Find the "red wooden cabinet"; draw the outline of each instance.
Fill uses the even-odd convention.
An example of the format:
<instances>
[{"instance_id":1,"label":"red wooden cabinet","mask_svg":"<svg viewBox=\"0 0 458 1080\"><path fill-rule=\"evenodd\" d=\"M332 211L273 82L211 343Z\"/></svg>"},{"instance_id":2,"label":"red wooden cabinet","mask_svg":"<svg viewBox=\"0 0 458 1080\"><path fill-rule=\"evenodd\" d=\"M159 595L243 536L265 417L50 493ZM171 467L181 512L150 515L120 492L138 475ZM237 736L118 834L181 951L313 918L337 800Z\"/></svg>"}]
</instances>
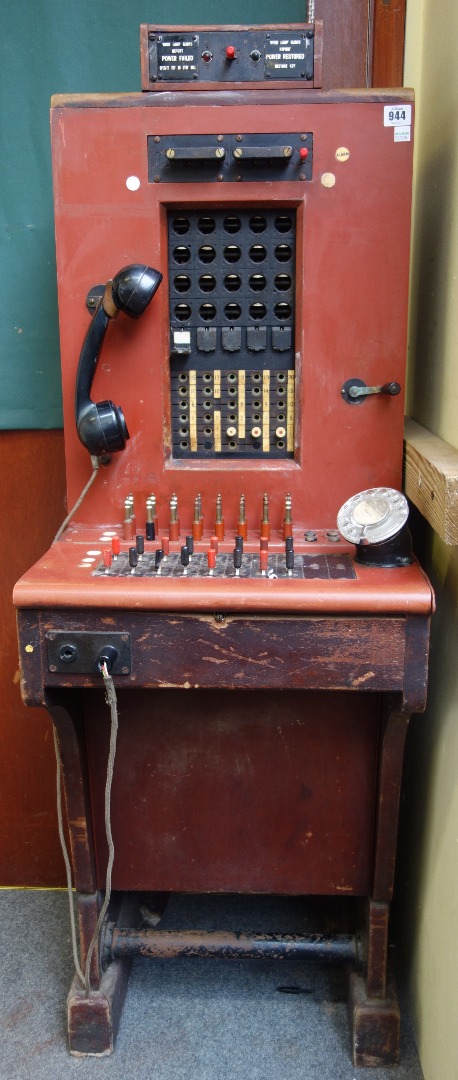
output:
<instances>
[{"instance_id":1,"label":"red wooden cabinet","mask_svg":"<svg viewBox=\"0 0 458 1080\"><path fill-rule=\"evenodd\" d=\"M109 327L89 389L98 402L121 404L130 434L124 450L100 459L97 478L64 534L16 586L23 695L29 705L46 705L55 723L62 761L84 959L97 919L108 860L103 805L110 722L98 663L110 648L120 721L110 809L116 849L112 886L133 900L140 892L230 892L366 897L364 938L334 935L327 947L353 962L350 993L355 1063L394 1062L398 1052L399 1008L386 982L387 928L393 876L403 743L409 714L424 708L431 590L417 563L363 565L354 546L336 532L337 510L355 491L401 485L413 108L410 93L274 89L55 99L53 111L53 153L68 495L71 506L88 478L89 458L75 431L75 388L81 344L104 292L110 321L118 304L110 282L125 265L153 266L164 278L138 322L121 315ZM118 919L113 909L97 945L89 995L75 982L70 998L70 1045L73 1052L101 1053L111 1049L131 955L231 951L249 955L285 947L281 940L227 940L196 932L191 939L141 927L124 912ZM354 401L346 393L347 384L376 388L397 384L400 393L376 393ZM312 953L318 944L309 935L287 946ZM232 559L237 533L245 540L241 567ZM287 541L293 541L294 561L285 560Z\"/></svg>"}]
</instances>

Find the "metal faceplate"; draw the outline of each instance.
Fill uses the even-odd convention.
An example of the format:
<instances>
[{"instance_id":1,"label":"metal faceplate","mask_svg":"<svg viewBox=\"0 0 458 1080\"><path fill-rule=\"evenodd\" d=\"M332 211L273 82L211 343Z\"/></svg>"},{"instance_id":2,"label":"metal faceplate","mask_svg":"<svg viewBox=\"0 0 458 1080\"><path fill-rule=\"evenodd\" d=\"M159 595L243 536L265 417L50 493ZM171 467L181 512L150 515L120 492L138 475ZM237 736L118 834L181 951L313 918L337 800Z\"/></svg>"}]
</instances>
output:
<instances>
[{"instance_id":1,"label":"metal faceplate","mask_svg":"<svg viewBox=\"0 0 458 1080\"><path fill-rule=\"evenodd\" d=\"M190 134L148 136L148 178L150 183L202 183L207 182L312 181L313 134L309 132L245 133L200 135Z\"/></svg>"},{"instance_id":2,"label":"metal faceplate","mask_svg":"<svg viewBox=\"0 0 458 1080\"><path fill-rule=\"evenodd\" d=\"M205 83L257 83L272 79L284 81L303 80L305 85L313 82L314 70L314 46L315 32L312 24L299 27L284 27L270 31L260 28L235 29L231 27L213 29L166 32L150 28L148 32L148 60L150 85L159 82L184 82L195 81Z\"/></svg>"},{"instance_id":3,"label":"metal faceplate","mask_svg":"<svg viewBox=\"0 0 458 1080\"><path fill-rule=\"evenodd\" d=\"M294 453L294 329L296 217L294 209L278 207L255 210L202 208L198 210L175 210L169 213L169 275L170 301L172 428L174 457L289 457Z\"/></svg>"},{"instance_id":4,"label":"metal faceplate","mask_svg":"<svg viewBox=\"0 0 458 1080\"><path fill-rule=\"evenodd\" d=\"M208 577L208 565L207 556L201 553L193 554L186 568L186 575L178 553L171 553L161 561L159 574L154 552L149 552L144 555L132 572L127 552L122 552L108 570L101 562L93 572L93 577L128 577L133 581L138 578L152 578L159 581L163 578L183 578L185 584L187 578ZM266 576L271 578L308 580L355 579L356 576L351 558L346 554L331 554L319 553L312 555L297 555L294 561L294 566L289 574L285 564L285 555L269 553ZM250 578L259 579L261 575L259 554L244 553L239 574L240 578ZM216 578L235 578L233 555L228 553L218 553L214 573Z\"/></svg>"},{"instance_id":5,"label":"metal faceplate","mask_svg":"<svg viewBox=\"0 0 458 1080\"><path fill-rule=\"evenodd\" d=\"M69 674L95 674L100 672L98 663L105 650L109 650L111 665L109 669L112 675L129 674L132 666L131 653L131 635L116 632L56 631L51 630L46 635L49 671Z\"/></svg>"}]
</instances>

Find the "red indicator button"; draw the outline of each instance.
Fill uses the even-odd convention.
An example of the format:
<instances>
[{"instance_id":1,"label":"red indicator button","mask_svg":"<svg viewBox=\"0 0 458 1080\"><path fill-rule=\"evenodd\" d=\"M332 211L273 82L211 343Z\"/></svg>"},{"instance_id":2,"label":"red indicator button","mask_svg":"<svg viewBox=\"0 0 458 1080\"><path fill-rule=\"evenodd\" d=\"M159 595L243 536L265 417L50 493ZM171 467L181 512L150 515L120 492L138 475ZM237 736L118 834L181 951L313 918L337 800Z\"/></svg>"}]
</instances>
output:
<instances>
[{"instance_id":1,"label":"red indicator button","mask_svg":"<svg viewBox=\"0 0 458 1080\"><path fill-rule=\"evenodd\" d=\"M308 157L309 151L307 147L301 147L299 151L299 155L301 160L303 161L304 160Z\"/></svg>"},{"instance_id":2,"label":"red indicator button","mask_svg":"<svg viewBox=\"0 0 458 1080\"><path fill-rule=\"evenodd\" d=\"M228 45L225 50L226 58L227 60L231 61L235 59L236 51L234 46L230 45Z\"/></svg>"}]
</instances>

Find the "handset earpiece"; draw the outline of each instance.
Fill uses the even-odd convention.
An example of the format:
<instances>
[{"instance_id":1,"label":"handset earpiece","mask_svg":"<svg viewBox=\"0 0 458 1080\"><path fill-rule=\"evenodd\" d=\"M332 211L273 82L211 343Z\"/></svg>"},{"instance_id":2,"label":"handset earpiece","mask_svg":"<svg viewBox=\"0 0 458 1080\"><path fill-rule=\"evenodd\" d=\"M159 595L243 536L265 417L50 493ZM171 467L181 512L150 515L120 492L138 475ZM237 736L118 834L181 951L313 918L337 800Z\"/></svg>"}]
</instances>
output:
<instances>
[{"instance_id":1,"label":"handset earpiece","mask_svg":"<svg viewBox=\"0 0 458 1080\"><path fill-rule=\"evenodd\" d=\"M161 273L144 264L131 264L120 270L113 279L107 282L103 296L95 312L83 343L78 366L75 403L76 423L79 439L91 455L100 456L124 449L129 435L122 409L109 400L96 403L91 400L90 393L101 350L109 322L121 311L135 319L140 317L152 299L162 279Z\"/></svg>"}]
</instances>

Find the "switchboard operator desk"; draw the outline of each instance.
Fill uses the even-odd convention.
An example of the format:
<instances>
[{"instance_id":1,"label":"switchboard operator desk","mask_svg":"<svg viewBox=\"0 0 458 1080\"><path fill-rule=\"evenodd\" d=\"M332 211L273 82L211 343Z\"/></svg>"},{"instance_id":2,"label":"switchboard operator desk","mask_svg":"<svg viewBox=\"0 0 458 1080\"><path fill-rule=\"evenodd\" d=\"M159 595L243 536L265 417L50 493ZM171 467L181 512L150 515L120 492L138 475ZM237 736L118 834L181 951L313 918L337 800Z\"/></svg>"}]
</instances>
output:
<instances>
[{"instance_id":1,"label":"switchboard operator desk","mask_svg":"<svg viewBox=\"0 0 458 1080\"><path fill-rule=\"evenodd\" d=\"M397 1060L400 1014L394 990L387 983L387 932L394 871L398 807L404 742L409 716L424 709L432 590L417 564L394 569L357 566L351 544L321 544L321 560L351 567L350 577L313 578L207 577L170 570L165 576L97 571L100 529L74 525L16 585L23 697L29 705L45 705L55 724L61 753L83 961L95 924L105 881L107 850L104 826L104 790L110 726L101 677L93 662L101 647L114 642L118 656L113 672L119 707L119 731L111 803L115 858L112 889L133 899L138 893L253 893L366 898L362 937L351 941L352 959L349 993L354 1063L375 1064ZM131 962L112 910L109 948L106 934L92 966L93 991L88 999L76 978L69 997L69 1046L75 1053L107 1053L112 1047ZM318 939L277 941L277 945L225 934L169 937L159 929L142 932L129 949L155 955L182 954L256 955L267 950L319 949ZM328 941L330 951L345 947L344 935ZM74 648L78 662L67 661Z\"/></svg>"}]
</instances>

